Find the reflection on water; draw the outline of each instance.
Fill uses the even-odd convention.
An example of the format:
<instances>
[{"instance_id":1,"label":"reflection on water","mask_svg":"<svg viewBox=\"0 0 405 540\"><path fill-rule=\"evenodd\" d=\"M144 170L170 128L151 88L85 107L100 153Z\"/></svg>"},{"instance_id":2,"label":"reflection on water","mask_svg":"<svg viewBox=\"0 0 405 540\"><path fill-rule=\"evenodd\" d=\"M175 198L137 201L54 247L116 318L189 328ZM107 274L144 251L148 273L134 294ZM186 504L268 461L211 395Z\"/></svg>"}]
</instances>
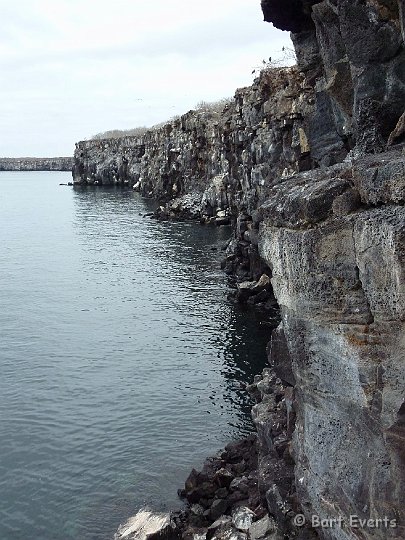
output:
<instances>
[{"instance_id":1,"label":"reflection on water","mask_svg":"<svg viewBox=\"0 0 405 540\"><path fill-rule=\"evenodd\" d=\"M159 509L178 505L176 492L190 469L231 439L250 432L250 403L240 384L251 381L265 364L265 345L271 330L252 313L243 313L227 300L226 278L219 269L221 250L231 231L227 228L204 227L189 223L160 223L141 216L155 205L130 191L94 188L74 190L58 188L63 174L26 173L15 176L0 176L3 196L0 240L10 256L0 263L0 298L6 309L0 318L5 347L1 361L0 402L0 437L7 442L0 448L0 539L11 540L29 536L45 540L110 539L116 527L145 502ZM29 182L37 183L34 193L28 187Z\"/></svg>"}]
</instances>

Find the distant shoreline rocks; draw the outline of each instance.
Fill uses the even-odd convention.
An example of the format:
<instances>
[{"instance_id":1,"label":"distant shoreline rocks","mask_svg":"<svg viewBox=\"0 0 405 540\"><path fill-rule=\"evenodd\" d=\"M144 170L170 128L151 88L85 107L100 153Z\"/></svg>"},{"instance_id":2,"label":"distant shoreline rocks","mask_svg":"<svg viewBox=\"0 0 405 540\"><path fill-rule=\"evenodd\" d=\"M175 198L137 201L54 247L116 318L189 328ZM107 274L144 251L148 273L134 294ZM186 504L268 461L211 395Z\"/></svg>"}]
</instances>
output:
<instances>
[{"instance_id":1,"label":"distant shoreline rocks","mask_svg":"<svg viewBox=\"0 0 405 540\"><path fill-rule=\"evenodd\" d=\"M69 156L70 157L62 157L40 158L33 157L11 158L0 158L0 171L62 171L71 172L74 164L74 158Z\"/></svg>"}]
</instances>

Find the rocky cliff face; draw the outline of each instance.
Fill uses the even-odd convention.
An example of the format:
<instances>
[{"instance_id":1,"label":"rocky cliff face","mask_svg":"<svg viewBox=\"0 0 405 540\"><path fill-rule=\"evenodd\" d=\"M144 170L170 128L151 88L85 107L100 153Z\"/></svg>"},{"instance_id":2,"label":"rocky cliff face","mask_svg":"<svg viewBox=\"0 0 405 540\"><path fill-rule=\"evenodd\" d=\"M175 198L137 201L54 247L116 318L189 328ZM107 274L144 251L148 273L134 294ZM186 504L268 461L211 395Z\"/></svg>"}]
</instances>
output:
<instances>
[{"instance_id":1,"label":"rocky cliff face","mask_svg":"<svg viewBox=\"0 0 405 540\"><path fill-rule=\"evenodd\" d=\"M343 153L354 148L359 152L381 152L392 133L392 142L402 140L405 134L403 129L393 133L404 110L405 53L404 46L404 0L325 0L321 2L314 0L262 0L262 7L265 19L281 29L291 31L300 69L316 89L316 108L309 121L311 127L309 137L314 143L312 147L312 155L321 165L340 160Z\"/></svg>"},{"instance_id":2,"label":"rocky cliff face","mask_svg":"<svg viewBox=\"0 0 405 540\"><path fill-rule=\"evenodd\" d=\"M404 536L405 407L404 402L405 370L404 330L405 310L405 210L405 157L403 145L405 93L405 54L403 28L403 2L354 1L295 2L293 11L287 17L284 3L269 0L262 2L265 18L281 28L292 30L300 67L309 85L312 80L316 104L308 120L308 138L313 162L330 166L299 174L273 188L261 210L263 220L260 227L260 253L272 270L273 290L282 310L283 322L273 340L275 346L284 341L283 355L274 359L280 376L287 383L294 385L296 424L293 440L296 489L307 519L314 514L325 519L342 517L345 525L318 530L320 536L326 538L400 538ZM387 517L399 526L349 528L350 516L374 520ZM292 366L293 381L283 376ZM384 154L381 150L396 144L396 149ZM343 163L339 163L346 152L348 156Z\"/></svg>"},{"instance_id":3,"label":"rocky cliff face","mask_svg":"<svg viewBox=\"0 0 405 540\"><path fill-rule=\"evenodd\" d=\"M328 521L315 531L321 538L342 540L404 538L405 446L405 327L405 111L404 2L395 0L262 0L264 19L291 33L298 57L298 68L264 71L251 87L238 90L233 101L220 115L191 112L157 130L150 131L141 139L78 142L75 154L74 177L75 184L129 183L144 194L170 201L159 211L162 217L194 217L219 223L230 217L235 223L235 238L229 247L224 269L237 275L240 291L253 290L262 272L271 277L273 291L281 310L282 320L269 345L269 360L273 371L258 378L253 389L259 401L253 412L259 436L259 486L269 511L290 537L308 538L313 532L291 526L291 520L301 508L309 524L313 515Z\"/></svg>"},{"instance_id":4,"label":"rocky cliff face","mask_svg":"<svg viewBox=\"0 0 405 540\"><path fill-rule=\"evenodd\" d=\"M141 138L128 137L120 139L84 141L76 145L73 177L76 184L86 183L93 184L129 183L146 195L166 199L192 194L199 194L201 211L211 215L218 209L231 208L235 214L243 208L251 212L265 199L268 188L282 178L309 167L308 155L309 151L304 119L313 107L313 90L305 83L302 75L294 68L284 70L274 69L263 71L252 87L237 90L233 101L221 113L192 111L158 129L151 130Z\"/></svg>"},{"instance_id":5,"label":"rocky cliff face","mask_svg":"<svg viewBox=\"0 0 405 540\"><path fill-rule=\"evenodd\" d=\"M0 158L0 171L71 171L73 167L73 157L58 157L56 158Z\"/></svg>"},{"instance_id":6,"label":"rocky cliff face","mask_svg":"<svg viewBox=\"0 0 405 540\"><path fill-rule=\"evenodd\" d=\"M404 419L405 344L404 337L405 293L405 211L403 206L405 181L405 154L398 151L333 167L318 174L304 173L275 187L272 195L262 208L263 217L259 246L261 254L271 268L274 293L282 309L282 325L273 339L284 342L285 351L275 358L276 371L285 383L294 385L294 405L297 416L293 444L297 493L308 519L314 514L324 519L343 519L347 525L352 514L364 519L388 518L404 524ZM383 527L358 531L336 527L320 532L324 538L402 538L404 533L397 528ZM291 366L293 378L285 376Z\"/></svg>"}]
</instances>

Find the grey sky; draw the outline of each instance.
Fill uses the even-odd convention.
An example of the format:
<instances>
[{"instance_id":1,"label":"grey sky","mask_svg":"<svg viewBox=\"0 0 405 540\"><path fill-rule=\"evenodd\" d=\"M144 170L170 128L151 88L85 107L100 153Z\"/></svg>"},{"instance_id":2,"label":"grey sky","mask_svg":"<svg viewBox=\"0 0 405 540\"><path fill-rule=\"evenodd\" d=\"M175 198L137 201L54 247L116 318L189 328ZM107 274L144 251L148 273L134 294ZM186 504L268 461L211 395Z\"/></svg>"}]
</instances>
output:
<instances>
[{"instance_id":1,"label":"grey sky","mask_svg":"<svg viewBox=\"0 0 405 540\"><path fill-rule=\"evenodd\" d=\"M71 155L76 141L110 129L127 129L142 125L149 126L190 110L200 100L210 101L233 95L235 88L252 84L251 72L264 58L280 56L283 45L290 46L289 35L263 22L259 0L206 0L202 3L189 0L156 0L150 3L140 0L23 0L11 3L7 0L0 0L0 66L2 78L0 89L0 156L44 156Z\"/></svg>"}]
</instances>

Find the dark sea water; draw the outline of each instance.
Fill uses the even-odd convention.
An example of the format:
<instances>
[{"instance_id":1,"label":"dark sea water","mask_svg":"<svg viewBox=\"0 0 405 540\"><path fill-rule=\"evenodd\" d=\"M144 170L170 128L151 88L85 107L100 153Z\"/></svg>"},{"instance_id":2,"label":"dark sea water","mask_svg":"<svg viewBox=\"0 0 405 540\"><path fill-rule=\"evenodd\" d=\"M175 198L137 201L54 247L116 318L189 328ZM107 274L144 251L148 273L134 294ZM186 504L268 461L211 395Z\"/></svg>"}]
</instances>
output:
<instances>
[{"instance_id":1,"label":"dark sea water","mask_svg":"<svg viewBox=\"0 0 405 540\"><path fill-rule=\"evenodd\" d=\"M191 469L227 442L251 431L250 402L239 382L250 382L265 364L265 345L271 329L254 314L241 312L227 300L226 278L218 268L220 249L230 234L229 228L204 227L194 224L160 223L138 215L149 211L153 203L128 190L78 189L58 185L71 179L68 173L0 173L0 540L110 540L119 525L146 503L156 510L180 506L176 493Z\"/></svg>"}]
</instances>

